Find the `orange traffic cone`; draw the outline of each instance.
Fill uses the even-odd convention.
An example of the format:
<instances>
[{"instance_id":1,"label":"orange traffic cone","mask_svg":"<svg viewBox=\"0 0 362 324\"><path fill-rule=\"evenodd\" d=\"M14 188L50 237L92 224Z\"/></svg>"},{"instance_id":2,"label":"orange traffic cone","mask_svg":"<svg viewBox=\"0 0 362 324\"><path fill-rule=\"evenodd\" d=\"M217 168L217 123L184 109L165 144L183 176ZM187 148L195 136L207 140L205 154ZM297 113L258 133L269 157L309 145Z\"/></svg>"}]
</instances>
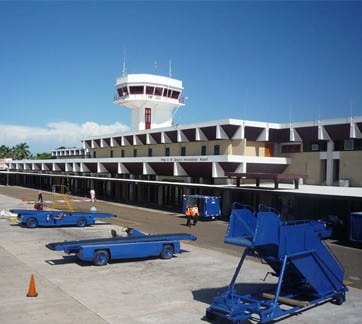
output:
<instances>
[{"instance_id":1,"label":"orange traffic cone","mask_svg":"<svg viewBox=\"0 0 362 324\"><path fill-rule=\"evenodd\" d=\"M38 293L36 291L34 275L32 273L31 277L28 291L27 296L28 297L37 297L38 295Z\"/></svg>"}]
</instances>

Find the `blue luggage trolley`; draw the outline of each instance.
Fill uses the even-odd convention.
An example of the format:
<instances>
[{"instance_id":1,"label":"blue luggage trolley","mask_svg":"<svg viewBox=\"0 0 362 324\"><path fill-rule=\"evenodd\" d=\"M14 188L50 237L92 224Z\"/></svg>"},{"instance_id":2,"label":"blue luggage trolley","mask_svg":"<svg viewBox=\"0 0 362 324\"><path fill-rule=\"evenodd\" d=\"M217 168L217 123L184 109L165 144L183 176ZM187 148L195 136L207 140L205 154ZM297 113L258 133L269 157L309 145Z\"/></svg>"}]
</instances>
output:
<instances>
[{"instance_id":1,"label":"blue luggage trolley","mask_svg":"<svg viewBox=\"0 0 362 324\"><path fill-rule=\"evenodd\" d=\"M214 219L217 217L221 216L221 210L220 197L194 194L189 195L183 195L182 206L182 212L185 213L188 206L197 206L198 208L200 218L210 219Z\"/></svg>"}]
</instances>

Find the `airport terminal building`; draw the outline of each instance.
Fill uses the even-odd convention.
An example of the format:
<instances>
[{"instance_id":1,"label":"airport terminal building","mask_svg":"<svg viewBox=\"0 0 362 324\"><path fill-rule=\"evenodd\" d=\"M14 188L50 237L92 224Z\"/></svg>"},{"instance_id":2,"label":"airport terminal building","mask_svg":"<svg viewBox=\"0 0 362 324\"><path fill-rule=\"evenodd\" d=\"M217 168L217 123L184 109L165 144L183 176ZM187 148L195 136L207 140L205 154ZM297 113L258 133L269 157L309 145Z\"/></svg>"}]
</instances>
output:
<instances>
[{"instance_id":1,"label":"airport terminal building","mask_svg":"<svg viewBox=\"0 0 362 324\"><path fill-rule=\"evenodd\" d=\"M13 161L7 165L10 170L42 172L59 172L150 180L166 180L182 182L217 184L228 184L227 172L255 172L294 173L307 175L305 184L322 185L362 186L362 176L360 172L362 157L362 117L349 117L338 119L285 124L229 119L186 125L173 125L172 115L174 110L184 105L184 100L181 96L183 88L182 81L167 77L145 74L130 74L118 79L116 84L117 92L113 103L129 108L132 112L132 130L127 133L84 139L82 148L56 150L52 152L53 160L43 160Z\"/></svg>"},{"instance_id":2,"label":"airport terminal building","mask_svg":"<svg viewBox=\"0 0 362 324\"><path fill-rule=\"evenodd\" d=\"M262 174L298 175L300 183L316 186L353 187L362 188L362 116L352 116L336 119L304 122L274 123L233 119L228 119L184 125L174 125L173 120L174 112L185 104L182 81L169 77L147 74L125 74L117 80L114 104L131 109L132 121L131 131L119 134L111 134L107 136L85 138L82 142L82 147L56 150L52 152L53 160L31 160L11 161L7 162L8 182L30 186L32 182L41 187L49 187L53 183L58 182L70 184L73 192L85 193L89 187L96 187L98 194L120 201L143 201L156 202L160 205L178 205L182 194L186 192L205 191L212 194L218 194L224 197L225 192L235 185L252 183L253 179L231 177L232 174ZM142 189L136 189L136 184L143 184ZM231 197L223 200L234 200Z\"/></svg>"}]
</instances>

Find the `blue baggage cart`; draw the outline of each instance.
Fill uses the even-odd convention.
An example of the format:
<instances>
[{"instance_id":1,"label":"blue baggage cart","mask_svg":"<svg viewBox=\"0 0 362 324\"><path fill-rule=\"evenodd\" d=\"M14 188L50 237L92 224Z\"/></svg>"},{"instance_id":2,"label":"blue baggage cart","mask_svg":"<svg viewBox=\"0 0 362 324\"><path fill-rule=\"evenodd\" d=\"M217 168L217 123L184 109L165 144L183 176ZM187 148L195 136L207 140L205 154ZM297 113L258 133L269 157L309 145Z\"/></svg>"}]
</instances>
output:
<instances>
[{"instance_id":1,"label":"blue baggage cart","mask_svg":"<svg viewBox=\"0 0 362 324\"><path fill-rule=\"evenodd\" d=\"M217 217L221 216L221 208L220 197L194 194L188 195L183 195L182 206L182 212L186 214L186 210L190 205L190 207L197 206L198 208L200 219L205 218L214 219Z\"/></svg>"},{"instance_id":2,"label":"blue baggage cart","mask_svg":"<svg viewBox=\"0 0 362 324\"><path fill-rule=\"evenodd\" d=\"M28 210L24 209L11 209L10 211L17 214L17 218L19 223L28 227L29 228L35 228L39 226L44 227L72 226L77 226L82 227L95 224L97 218L105 218L118 217L114 214L109 213L89 212L63 211Z\"/></svg>"},{"instance_id":3,"label":"blue baggage cart","mask_svg":"<svg viewBox=\"0 0 362 324\"><path fill-rule=\"evenodd\" d=\"M94 263L94 265L101 266L106 265L111 260L130 259L152 257L158 256L163 259L170 259L176 253L181 253L181 240L197 240L194 235L185 233L167 234L146 234L134 228L126 228L123 235L119 235L112 229L112 237L108 238L103 238L69 241L48 243L45 247L55 251L63 251L68 254L75 254L80 260Z\"/></svg>"}]
</instances>

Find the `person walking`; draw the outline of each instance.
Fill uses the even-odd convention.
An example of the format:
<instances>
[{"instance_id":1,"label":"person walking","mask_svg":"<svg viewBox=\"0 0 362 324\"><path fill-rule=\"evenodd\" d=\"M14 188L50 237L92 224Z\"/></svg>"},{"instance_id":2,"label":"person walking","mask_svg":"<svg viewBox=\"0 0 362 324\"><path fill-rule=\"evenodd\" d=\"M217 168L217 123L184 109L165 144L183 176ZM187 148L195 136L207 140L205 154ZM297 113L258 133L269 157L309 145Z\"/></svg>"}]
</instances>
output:
<instances>
[{"instance_id":1,"label":"person walking","mask_svg":"<svg viewBox=\"0 0 362 324\"><path fill-rule=\"evenodd\" d=\"M91 202L95 202L96 200L96 196L95 191L96 190L92 189L90 191Z\"/></svg>"},{"instance_id":2,"label":"person walking","mask_svg":"<svg viewBox=\"0 0 362 324\"><path fill-rule=\"evenodd\" d=\"M40 190L38 193L37 200L35 201L34 208L37 210L43 210L44 208L43 198L42 193Z\"/></svg>"},{"instance_id":3,"label":"person walking","mask_svg":"<svg viewBox=\"0 0 362 324\"><path fill-rule=\"evenodd\" d=\"M43 198L41 190L40 192L39 190L38 195L37 202L39 203L43 203Z\"/></svg>"}]
</instances>

